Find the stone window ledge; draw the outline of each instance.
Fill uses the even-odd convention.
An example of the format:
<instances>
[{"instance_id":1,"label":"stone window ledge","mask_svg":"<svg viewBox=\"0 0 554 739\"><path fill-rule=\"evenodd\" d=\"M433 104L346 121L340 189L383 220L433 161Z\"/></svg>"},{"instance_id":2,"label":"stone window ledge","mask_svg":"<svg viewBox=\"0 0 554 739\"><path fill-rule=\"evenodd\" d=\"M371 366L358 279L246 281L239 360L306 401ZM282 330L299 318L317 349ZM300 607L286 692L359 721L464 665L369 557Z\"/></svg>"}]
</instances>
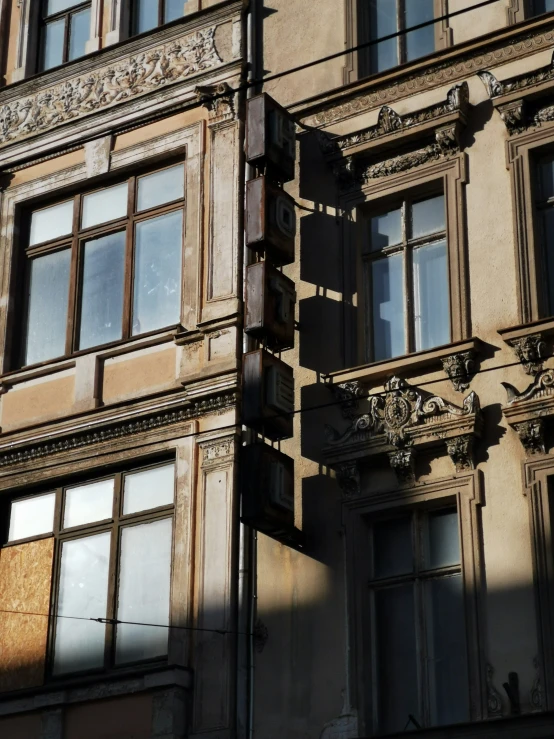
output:
<instances>
[{"instance_id":1,"label":"stone window ledge","mask_svg":"<svg viewBox=\"0 0 554 739\"><path fill-rule=\"evenodd\" d=\"M553 353L554 343L554 318L550 317L526 324L499 330L498 332L502 339L513 349L516 356L521 363L526 373L530 375L535 375L543 369L544 361Z\"/></svg>"},{"instance_id":2,"label":"stone window ledge","mask_svg":"<svg viewBox=\"0 0 554 739\"><path fill-rule=\"evenodd\" d=\"M404 374L415 371L443 369L453 384L456 390L463 391L467 390L474 371L476 355L480 352L481 344L479 338L473 337L469 339L391 359L346 369L331 373L325 376L325 381L329 386L334 387L348 383L357 383L370 387L377 384L382 380L393 375Z\"/></svg>"},{"instance_id":3,"label":"stone window ledge","mask_svg":"<svg viewBox=\"0 0 554 739\"><path fill-rule=\"evenodd\" d=\"M77 678L61 681L15 693L8 693L0 696L0 717L37 710L58 708L65 705L126 695L172 687L190 689L192 685L192 675L190 670L177 667L166 667L147 668L143 665L139 670L127 671L123 674L113 674L109 676Z\"/></svg>"}]
</instances>

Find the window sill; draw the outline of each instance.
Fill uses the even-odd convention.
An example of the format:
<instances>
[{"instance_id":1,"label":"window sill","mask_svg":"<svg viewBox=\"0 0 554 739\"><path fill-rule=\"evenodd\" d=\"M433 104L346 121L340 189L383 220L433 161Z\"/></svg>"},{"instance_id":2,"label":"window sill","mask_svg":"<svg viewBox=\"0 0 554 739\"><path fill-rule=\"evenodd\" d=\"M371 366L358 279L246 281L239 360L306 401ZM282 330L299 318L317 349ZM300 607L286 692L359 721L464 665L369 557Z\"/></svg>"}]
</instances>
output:
<instances>
[{"instance_id":1,"label":"window sill","mask_svg":"<svg viewBox=\"0 0 554 739\"><path fill-rule=\"evenodd\" d=\"M43 686L0 694L0 717L46 708L55 708L64 705L152 690L165 687L176 686L189 690L192 685L192 672L185 667L158 665L144 665L106 674L58 680Z\"/></svg>"},{"instance_id":2,"label":"window sill","mask_svg":"<svg viewBox=\"0 0 554 739\"><path fill-rule=\"evenodd\" d=\"M500 737L506 737L506 739L526 739L531 735L536 739L551 739L554 722L554 712L539 712L530 714L469 723L423 729L416 731L417 739L461 739L468 737L475 739L488 739ZM380 735L389 739L406 737L406 732Z\"/></svg>"},{"instance_id":3,"label":"window sill","mask_svg":"<svg viewBox=\"0 0 554 739\"><path fill-rule=\"evenodd\" d=\"M418 370L427 370L444 369L451 380L453 373L447 369L451 357L469 354L473 356L479 352L481 343L478 338L473 337L466 340L419 352L332 373L325 377L326 384L337 385L345 383L356 382L366 385L378 384L381 380L392 375L404 374Z\"/></svg>"}]
</instances>

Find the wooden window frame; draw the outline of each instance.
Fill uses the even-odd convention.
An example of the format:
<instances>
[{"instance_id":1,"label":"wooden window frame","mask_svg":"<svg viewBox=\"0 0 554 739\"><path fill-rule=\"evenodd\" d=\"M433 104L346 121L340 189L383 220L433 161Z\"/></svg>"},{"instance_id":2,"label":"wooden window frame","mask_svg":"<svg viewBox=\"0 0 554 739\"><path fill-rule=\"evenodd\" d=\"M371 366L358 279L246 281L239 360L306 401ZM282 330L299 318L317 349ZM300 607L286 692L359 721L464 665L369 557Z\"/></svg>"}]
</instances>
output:
<instances>
[{"instance_id":1,"label":"wooden window frame","mask_svg":"<svg viewBox=\"0 0 554 739\"><path fill-rule=\"evenodd\" d=\"M360 251L363 267L363 285L365 320L366 333L365 338L366 353L365 362L375 362L374 356L373 337L371 279L371 265L377 261L398 254L402 254L403 272L405 350L401 357L415 352L414 288L413 275L413 250L441 241L446 241L448 255L448 245L445 212L445 228L432 234L414 238L410 233L411 211L414 204L424 198L444 193L431 190L430 192L419 193L412 191L403 194L399 200L391 202L367 213L362 225L363 239L366 244L370 239L369 226L372 217L399 205L401 212L402 242L376 251L367 251L364 255L362 245ZM378 361L386 361L396 357L392 356Z\"/></svg>"},{"instance_id":2,"label":"wooden window frame","mask_svg":"<svg viewBox=\"0 0 554 739\"><path fill-rule=\"evenodd\" d=\"M38 540L53 537L55 541L53 572L51 583L50 608L46 670L46 679L51 682L85 675L102 674L141 665L167 663L170 649L169 638L167 655L115 665L115 624L107 623L105 634L104 663L102 667L54 675L54 654L56 630L56 617L59 595L62 547L65 542L78 540L102 533L111 533L106 616L98 614L100 618L114 621L117 615L117 579L120 567L121 545L121 533L124 528L166 519L172 519L172 551L169 576L173 580L173 551L174 545L176 500L175 459L167 458L140 465L131 465L110 474L74 478L63 485L55 487L46 487L32 494L21 496L13 495L9 503L34 498L49 493L56 494L53 528L51 532L2 543L1 549L5 549ZM174 465L174 503L124 515L123 510L123 480L126 475L170 465ZM62 525L65 507L66 491L78 485L93 483L114 479L112 518L66 528ZM171 596L168 604L170 617L169 629L171 625Z\"/></svg>"},{"instance_id":3,"label":"wooden window frame","mask_svg":"<svg viewBox=\"0 0 554 739\"><path fill-rule=\"evenodd\" d=\"M345 27L346 47L351 48L369 41L370 39L367 32L369 28L369 15L367 9L367 3L363 0L344 0L345 6ZM370 49L367 48L348 54L343 72L344 84L352 82L374 73L371 69L370 56ZM447 19L435 23L435 51L452 46L452 30ZM434 15L437 19L446 15L448 9L447 0L434 0ZM402 57L399 52L399 65L418 62L418 60L411 62L402 61ZM400 0L396 0L398 9Z\"/></svg>"},{"instance_id":4,"label":"wooden window frame","mask_svg":"<svg viewBox=\"0 0 554 739\"><path fill-rule=\"evenodd\" d=\"M369 557L360 555L368 541L368 520L393 516L398 513L419 509L457 507L460 538L461 570L463 578L470 721L479 721L487 717L486 665L484 659L483 584L484 580L481 555L481 532L480 509L484 502L481 473L476 471L400 489L370 489L367 473L362 469L362 491L360 495L343 503L345 535L347 586L347 610L349 642L349 662L348 667L351 689L350 699L360 718L359 735L374 735L377 717L373 666L375 662L371 630L367 626L371 618L368 594L368 585L371 575Z\"/></svg>"},{"instance_id":5,"label":"wooden window frame","mask_svg":"<svg viewBox=\"0 0 554 739\"><path fill-rule=\"evenodd\" d=\"M75 356L160 331L172 326L164 326L154 330L134 335L132 331L132 312L135 242L135 228L137 223L181 210L183 214L183 228L181 248L181 263L183 272L185 239L186 191L186 165L183 158L158 168L152 168L125 178L112 181L101 188L79 191L70 198L61 198L38 205L24 215L24 232L28 244L31 212L73 199L73 221L72 234L28 247L22 250L22 261L26 262L21 272L21 300L17 312L20 316L20 345L15 347L17 368L40 366L63 357L56 357L34 364L24 365L24 354L27 337L28 302L24 303L29 292L28 287L30 275L29 265L33 258L65 249L71 249L71 261L68 294L68 310L64 357ZM122 336L116 341L81 349L77 347L80 322L80 298L82 294L82 275L84 246L88 240L121 231L126 231L125 244L125 265L123 295ZM142 177L169 169L179 164L183 164L184 190L183 197L145 210L137 211L138 180ZM84 197L126 182L128 183L127 212L124 217L86 228L81 227Z\"/></svg>"},{"instance_id":6,"label":"wooden window frame","mask_svg":"<svg viewBox=\"0 0 554 739\"><path fill-rule=\"evenodd\" d=\"M410 171L371 180L359 190L342 198L339 206L347 213L343 221L343 270L344 278L343 301L353 309L344 311L344 353L345 367L352 367L367 363L369 353L366 315L365 311L366 301L360 241L364 238L367 213L381 204L397 201L411 192L418 195L444 193L446 234L449 272L450 320L450 339L453 344L468 339L471 335L470 305L468 284L469 278L465 206L466 154L460 153L454 156L416 168ZM424 351L432 355L434 349ZM352 320L353 312L358 318ZM413 355L402 355L407 358Z\"/></svg>"},{"instance_id":7,"label":"wooden window frame","mask_svg":"<svg viewBox=\"0 0 554 739\"><path fill-rule=\"evenodd\" d=\"M41 8L40 23L39 42L37 45L37 51L38 55L36 65L38 72L49 71L42 68L42 63L45 39L45 31L48 25L59 20L64 19L64 38L62 58L61 64L66 64L69 60L70 33L72 16L87 9L93 13L92 0L82 0L71 7L49 16L44 15L48 0L42 0Z\"/></svg>"},{"instance_id":8,"label":"wooden window frame","mask_svg":"<svg viewBox=\"0 0 554 739\"><path fill-rule=\"evenodd\" d=\"M368 581L368 610L373 615L370 619L371 643L372 652L376 653L377 635L374 612L373 595L375 591L390 585L413 584L415 589L416 644L420 642L426 626L421 588L424 582L453 575L463 575L461 545L460 541L460 561L455 565L445 566L437 568L425 568L422 561L421 540L422 521L430 511L455 511L458 518L458 531L459 529L459 515L455 500L451 498L433 500L434 505L422 503L402 510L365 518L368 531L366 547L369 551L369 559L373 559L372 543L375 529L380 523L393 520L398 517L409 516L412 539L411 546L414 565L412 572L400 575L378 578L370 577ZM431 728L429 698L430 700L427 648L424 635L421 646L416 656L418 671L418 688L421 712L417 717L423 728ZM372 673L372 705L378 706L378 696L379 688L375 659L371 665ZM375 733L379 732L379 718L377 710L373 716Z\"/></svg>"}]
</instances>

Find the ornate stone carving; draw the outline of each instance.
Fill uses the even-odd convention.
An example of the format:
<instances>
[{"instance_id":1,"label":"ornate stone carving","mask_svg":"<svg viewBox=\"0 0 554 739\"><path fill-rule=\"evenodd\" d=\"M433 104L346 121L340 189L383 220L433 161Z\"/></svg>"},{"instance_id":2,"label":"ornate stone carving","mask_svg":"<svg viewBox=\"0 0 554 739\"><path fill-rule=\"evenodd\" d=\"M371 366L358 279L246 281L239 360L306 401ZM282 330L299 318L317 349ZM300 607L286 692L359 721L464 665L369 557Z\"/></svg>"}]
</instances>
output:
<instances>
[{"instance_id":1,"label":"ornate stone carving","mask_svg":"<svg viewBox=\"0 0 554 739\"><path fill-rule=\"evenodd\" d=\"M413 484L415 480L415 461L413 448L408 447L406 448L402 448L389 453L389 462L391 467L394 471L400 484Z\"/></svg>"},{"instance_id":2,"label":"ornate stone carving","mask_svg":"<svg viewBox=\"0 0 554 739\"><path fill-rule=\"evenodd\" d=\"M447 441L447 451L455 466L457 472L463 472L474 468L473 453L473 436L468 435L456 437Z\"/></svg>"},{"instance_id":3,"label":"ornate stone carving","mask_svg":"<svg viewBox=\"0 0 554 739\"><path fill-rule=\"evenodd\" d=\"M185 36L166 45L151 49L112 66L104 67L85 76L70 79L24 98L0 106L0 146L46 130L52 127L121 103L204 71L221 63L214 41L215 26Z\"/></svg>"},{"instance_id":4,"label":"ornate stone carving","mask_svg":"<svg viewBox=\"0 0 554 739\"><path fill-rule=\"evenodd\" d=\"M54 454L113 440L184 422L193 418L218 412L237 405L238 397L236 393L231 393L189 403L184 407L146 416L137 420L129 420L116 423L108 423L104 426L100 426L95 430L90 430L59 437L54 441L34 445L24 444L14 450L0 454L0 467L24 463Z\"/></svg>"},{"instance_id":5,"label":"ornate stone carving","mask_svg":"<svg viewBox=\"0 0 554 739\"><path fill-rule=\"evenodd\" d=\"M539 659L536 655L533 661L536 675L529 694L531 710L535 711L540 711L544 710L544 704L541 674L541 668Z\"/></svg>"},{"instance_id":6,"label":"ornate stone carving","mask_svg":"<svg viewBox=\"0 0 554 739\"><path fill-rule=\"evenodd\" d=\"M493 667L488 663L486 667L487 703L487 712L489 718L498 718L504 715L502 695L500 693L496 688L493 681L494 671Z\"/></svg>"},{"instance_id":7,"label":"ornate stone carving","mask_svg":"<svg viewBox=\"0 0 554 739\"><path fill-rule=\"evenodd\" d=\"M455 354L442 359L443 368L453 385L455 389L459 392L469 389L471 376L474 371L475 364L473 351L467 351Z\"/></svg>"},{"instance_id":8,"label":"ornate stone carving","mask_svg":"<svg viewBox=\"0 0 554 739\"><path fill-rule=\"evenodd\" d=\"M519 361L521 362L526 373L530 375L534 375L542 371L544 360L546 357L546 343L540 334L534 334L517 339L513 339L507 342L513 349Z\"/></svg>"},{"instance_id":9,"label":"ornate stone carving","mask_svg":"<svg viewBox=\"0 0 554 739\"><path fill-rule=\"evenodd\" d=\"M446 140L442 140L441 143L435 143L414 151L401 154L378 163L371 164L367 164L359 170L357 177L355 177L355 182L365 184L372 180L382 177L400 173L420 166L432 161L438 160L444 157L446 153L454 153L454 149L449 150L445 149Z\"/></svg>"},{"instance_id":10,"label":"ornate stone carving","mask_svg":"<svg viewBox=\"0 0 554 739\"><path fill-rule=\"evenodd\" d=\"M203 86L198 86L194 89L199 102L207 107L211 124L219 123L224 121L231 120L235 117L234 91L228 83L224 82L215 85Z\"/></svg>"},{"instance_id":11,"label":"ornate stone carving","mask_svg":"<svg viewBox=\"0 0 554 739\"><path fill-rule=\"evenodd\" d=\"M216 466L224 461L228 460L234 455L234 442L233 438L226 438L224 439L215 439L203 442L199 445L203 448L202 468L206 468Z\"/></svg>"},{"instance_id":12,"label":"ornate stone carving","mask_svg":"<svg viewBox=\"0 0 554 739\"><path fill-rule=\"evenodd\" d=\"M507 405L509 406L529 400L541 394L546 390L554 386L554 370L548 369L539 373L534 380L523 392L519 393L515 387L508 383L504 382L501 383L507 392Z\"/></svg>"},{"instance_id":13,"label":"ornate stone carving","mask_svg":"<svg viewBox=\"0 0 554 739\"><path fill-rule=\"evenodd\" d=\"M354 419L357 415L359 408L359 402L361 398L367 397L367 393L359 382L353 381L330 386L340 404L343 417L350 420Z\"/></svg>"},{"instance_id":14,"label":"ornate stone carving","mask_svg":"<svg viewBox=\"0 0 554 739\"><path fill-rule=\"evenodd\" d=\"M524 104L522 100L517 100L506 104L498 106L498 110L502 119L506 126L510 135L521 132L525 129L525 115Z\"/></svg>"},{"instance_id":15,"label":"ornate stone carving","mask_svg":"<svg viewBox=\"0 0 554 739\"><path fill-rule=\"evenodd\" d=\"M514 427L526 452L529 456L546 452L544 430L544 421L539 417L534 419L514 424Z\"/></svg>"},{"instance_id":16,"label":"ornate stone carving","mask_svg":"<svg viewBox=\"0 0 554 739\"><path fill-rule=\"evenodd\" d=\"M361 487L360 482L360 476L358 464L356 461L350 461L336 465L335 467L336 477L343 494L348 497L359 495Z\"/></svg>"},{"instance_id":17,"label":"ornate stone carving","mask_svg":"<svg viewBox=\"0 0 554 739\"><path fill-rule=\"evenodd\" d=\"M411 386L403 379L392 377L385 385L385 393L368 397L369 412L353 416L350 427L341 435L330 427L326 427L328 440L327 456L331 464L342 476L353 477L349 470L350 463L341 459L341 450L351 449L357 453L362 450L367 454L387 453L391 464L402 483L414 479L413 469L414 454L418 443L426 444L444 442L458 470L472 468L471 447L468 438L479 432L476 424L481 421L478 396L473 392L466 397L461 408L453 405L437 396L431 396ZM441 417L448 426L442 431ZM455 443L459 437L463 440Z\"/></svg>"},{"instance_id":18,"label":"ornate stone carving","mask_svg":"<svg viewBox=\"0 0 554 739\"><path fill-rule=\"evenodd\" d=\"M391 84L384 83L374 86L370 93L354 94L343 103L330 102L324 110L306 117L305 123L316 126L328 125L400 99L413 95L419 92L467 78L493 64L497 65L523 57L551 47L554 40L554 30L540 31L519 36L509 43L504 40L474 50L454 61L439 62L428 67L423 75L420 70L406 74Z\"/></svg>"}]
</instances>

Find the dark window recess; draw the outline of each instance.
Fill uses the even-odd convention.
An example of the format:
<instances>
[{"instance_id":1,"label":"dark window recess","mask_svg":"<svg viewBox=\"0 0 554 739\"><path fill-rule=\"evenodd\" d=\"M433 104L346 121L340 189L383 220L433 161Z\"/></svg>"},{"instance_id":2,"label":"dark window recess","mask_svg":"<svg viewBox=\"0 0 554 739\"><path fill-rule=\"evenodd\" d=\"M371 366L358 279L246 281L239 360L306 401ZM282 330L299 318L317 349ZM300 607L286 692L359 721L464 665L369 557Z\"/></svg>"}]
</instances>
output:
<instances>
[{"instance_id":1,"label":"dark window recess","mask_svg":"<svg viewBox=\"0 0 554 739\"><path fill-rule=\"evenodd\" d=\"M30 213L28 246L25 251L27 265L21 364L29 365L178 324L180 320L182 259L184 218L184 165L183 163L92 192L79 195L51 206Z\"/></svg>"},{"instance_id":2,"label":"dark window recess","mask_svg":"<svg viewBox=\"0 0 554 739\"><path fill-rule=\"evenodd\" d=\"M371 568L370 593L374 686L378 732L384 733L401 732L408 728L453 724L469 720L469 701L463 589L457 512L455 508L442 508L437 510L411 512L388 519L373 522L370 529L371 545Z\"/></svg>"}]
</instances>

